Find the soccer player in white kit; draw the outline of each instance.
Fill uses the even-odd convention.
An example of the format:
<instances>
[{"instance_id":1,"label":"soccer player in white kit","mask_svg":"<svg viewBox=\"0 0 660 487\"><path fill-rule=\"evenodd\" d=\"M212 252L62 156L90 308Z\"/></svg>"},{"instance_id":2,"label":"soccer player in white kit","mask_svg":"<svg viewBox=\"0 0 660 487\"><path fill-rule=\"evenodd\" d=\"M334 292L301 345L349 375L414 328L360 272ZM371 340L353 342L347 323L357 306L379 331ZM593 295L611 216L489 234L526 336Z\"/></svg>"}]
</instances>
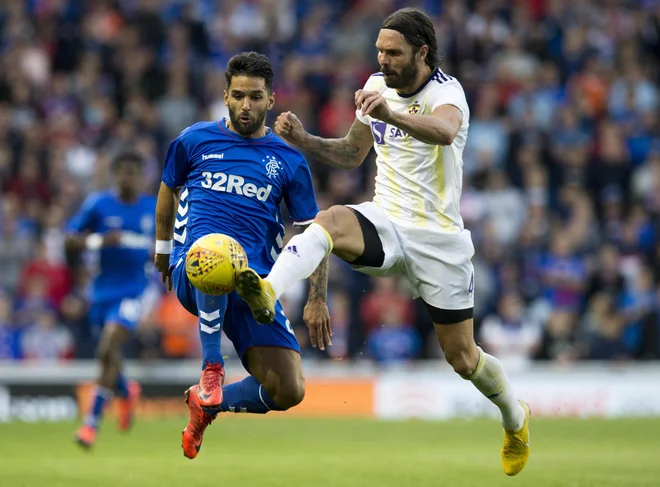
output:
<instances>
[{"instance_id":1,"label":"soccer player in white kit","mask_svg":"<svg viewBox=\"0 0 660 487\"><path fill-rule=\"evenodd\" d=\"M474 271L470 260L474 253L470 232L464 228L459 208L462 185L462 154L467 140L470 112L460 82L440 69L435 32L431 19L419 9L405 8L392 14L384 21L376 43L381 71L371 76L363 89L356 93L356 119L346 137L339 139L324 139L307 134L297 117L289 111L280 115L275 124L276 133L324 163L337 167L354 168L360 165L373 145L377 155L377 170L374 201L354 206L335 206L320 212L306 232L292 238L265 280L249 269L238 277L238 291L248 303L258 321L265 323L273 321L275 300L296 281L309 277L330 251L351 264L356 270L375 276L404 276L409 280L415 297L422 299L435 325L436 334L448 362L461 377L468 380L500 409L505 435L501 454L505 474L514 476L523 469L529 457L529 406L516 397L500 362L476 346L473 336ZM329 337L316 337L319 342Z\"/></svg>"}]
</instances>

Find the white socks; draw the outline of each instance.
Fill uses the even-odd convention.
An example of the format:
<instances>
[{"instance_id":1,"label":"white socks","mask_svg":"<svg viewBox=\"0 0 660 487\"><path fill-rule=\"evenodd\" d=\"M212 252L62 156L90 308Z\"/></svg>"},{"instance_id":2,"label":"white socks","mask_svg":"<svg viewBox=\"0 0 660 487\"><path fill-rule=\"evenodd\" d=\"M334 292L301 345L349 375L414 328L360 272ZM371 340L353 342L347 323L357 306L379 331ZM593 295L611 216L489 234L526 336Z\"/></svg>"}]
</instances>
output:
<instances>
[{"instance_id":1,"label":"white socks","mask_svg":"<svg viewBox=\"0 0 660 487\"><path fill-rule=\"evenodd\" d=\"M277 299L292 285L296 282L308 278L315 271L323 259L332 251L333 245L331 237L325 229L316 223L312 223L303 233L292 237L277 259L267 279L272 286Z\"/></svg>"},{"instance_id":2,"label":"white socks","mask_svg":"<svg viewBox=\"0 0 660 487\"><path fill-rule=\"evenodd\" d=\"M473 374L469 377L463 377L467 380L470 380L478 390L499 408L501 412L501 423L504 429L508 431L517 431L521 429L524 423L526 413L513 393L513 389L501 364L497 358L486 353L479 349L480 357L478 364Z\"/></svg>"}]
</instances>

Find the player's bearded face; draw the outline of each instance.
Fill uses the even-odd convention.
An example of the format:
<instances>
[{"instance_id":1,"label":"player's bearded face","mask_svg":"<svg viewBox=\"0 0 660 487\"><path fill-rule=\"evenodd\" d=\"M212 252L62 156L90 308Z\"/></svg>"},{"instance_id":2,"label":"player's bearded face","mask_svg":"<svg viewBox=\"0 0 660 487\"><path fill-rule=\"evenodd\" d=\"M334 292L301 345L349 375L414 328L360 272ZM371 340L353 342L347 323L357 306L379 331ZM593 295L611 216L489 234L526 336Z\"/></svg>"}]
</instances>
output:
<instances>
[{"instance_id":1,"label":"player's bearded face","mask_svg":"<svg viewBox=\"0 0 660 487\"><path fill-rule=\"evenodd\" d=\"M408 58L407 62L397 69L396 67L390 64L386 65L381 65L381 70L384 76L384 80L387 87L395 89L400 89L405 88L413 84L417 75L417 68L414 53Z\"/></svg>"},{"instance_id":2,"label":"player's bearded face","mask_svg":"<svg viewBox=\"0 0 660 487\"><path fill-rule=\"evenodd\" d=\"M267 111L265 107L263 109L259 109L252 107L250 111L246 111L243 107L236 107L231 104L228 107L230 120L232 125L239 134L243 136L249 136L255 132L264 124Z\"/></svg>"},{"instance_id":3,"label":"player's bearded face","mask_svg":"<svg viewBox=\"0 0 660 487\"><path fill-rule=\"evenodd\" d=\"M225 93L225 102L227 107L232 128L243 137L251 136L263 128L267 112L274 105L274 94L267 89L263 78L241 75L232 77L230 85Z\"/></svg>"}]
</instances>

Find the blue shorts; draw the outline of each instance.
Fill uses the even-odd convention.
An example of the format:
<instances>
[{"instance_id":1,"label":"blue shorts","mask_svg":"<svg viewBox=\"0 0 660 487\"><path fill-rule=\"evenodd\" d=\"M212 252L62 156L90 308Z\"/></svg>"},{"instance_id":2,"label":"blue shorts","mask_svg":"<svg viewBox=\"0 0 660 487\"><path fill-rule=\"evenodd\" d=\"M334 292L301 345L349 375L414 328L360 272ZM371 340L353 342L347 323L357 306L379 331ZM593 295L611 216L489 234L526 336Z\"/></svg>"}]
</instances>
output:
<instances>
[{"instance_id":1,"label":"blue shorts","mask_svg":"<svg viewBox=\"0 0 660 487\"><path fill-rule=\"evenodd\" d=\"M115 300L98 303L93 303L90 309L89 314L90 323L94 331L97 332L106 325L111 323L119 325L132 332L135 331L143 314L144 303L143 302L143 294L138 295Z\"/></svg>"},{"instance_id":2,"label":"blue shorts","mask_svg":"<svg viewBox=\"0 0 660 487\"><path fill-rule=\"evenodd\" d=\"M199 318L200 329L210 328L209 332L222 329L231 341L246 370L248 370L246 352L250 348L259 346L285 348L301 353L301 351L290 322L286 317L278 300L276 307L276 316L274 321L267 325L259 325L253 317L249 307L236 291L226 295L218 296L206 295L194 287L190 282L185 271L185 266L181 262L172 271L173 288L180 302L186 310Z\"/></svg>"}]
</instances>

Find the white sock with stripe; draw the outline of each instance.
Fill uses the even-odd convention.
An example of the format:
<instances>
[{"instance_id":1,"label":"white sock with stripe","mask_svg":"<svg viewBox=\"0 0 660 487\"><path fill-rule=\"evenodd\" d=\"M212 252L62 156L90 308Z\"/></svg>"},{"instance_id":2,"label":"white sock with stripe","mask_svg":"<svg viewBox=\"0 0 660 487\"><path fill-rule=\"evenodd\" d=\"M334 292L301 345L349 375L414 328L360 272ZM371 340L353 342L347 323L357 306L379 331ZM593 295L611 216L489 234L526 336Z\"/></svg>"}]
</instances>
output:
<instances>
[{"instance_id":1,"label":"white sock with stripe","mask_svg":"<svg viewBox=\"0 0 660 487\"><path fill-rule=\"evenodd\" d=\"M477 367L472 375L464 378L471 381L478 390L500 409L501 415L501 423L505 430L512 431L517 431L522 428L525 418L525 412L514 392L511 384L499 360L493 356L486 353L479 349L480 357Z\"/></svg>"},{"instance_id":2,"label":"white sock with stripe","mask_svg":"<svg viewBox=\"0 0 660 487\"><path fill-rule=\"evenodd\" d=\"M279 256L266 280L270 282L278 299L295 282L308 278L317 268L320 263L332 250L333 246L331 237L321 225L313 223L301 234L297 235L292 238Z\"/></svg>"}]
</instances>

